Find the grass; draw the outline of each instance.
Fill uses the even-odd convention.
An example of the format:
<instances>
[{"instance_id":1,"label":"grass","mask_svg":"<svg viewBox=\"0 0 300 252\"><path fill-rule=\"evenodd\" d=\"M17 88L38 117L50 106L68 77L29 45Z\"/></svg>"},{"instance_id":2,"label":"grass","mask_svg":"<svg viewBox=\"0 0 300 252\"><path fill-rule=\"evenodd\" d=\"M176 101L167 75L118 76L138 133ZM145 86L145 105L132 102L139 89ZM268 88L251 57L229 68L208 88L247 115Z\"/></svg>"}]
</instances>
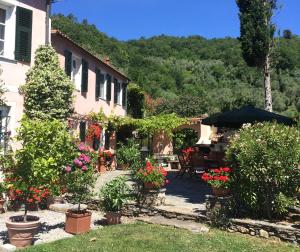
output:
<instances>
[{"instance_id":1,"label":"grass","mask_svg":"<svg viewBox=\"0 0 300 252\"><path fill-rule=\"evenodd\" d=\"M300 251L300 248L284 243L261 239L240 234L226 232L218 230L212 230L207 234L195 234L188 231L174 228L147 224L139 223L134 224L110 226L68 239L60 240L52 243L34 246L21 251L26 252L48 252L52 251L59 252L86 251L91 252L95 251L112 252L174 252L178 251L183 252L206 251L213 252L217 251L228 252L234 251L235 252L262 251L283 252Z\"/></svg>"}]
</instances>

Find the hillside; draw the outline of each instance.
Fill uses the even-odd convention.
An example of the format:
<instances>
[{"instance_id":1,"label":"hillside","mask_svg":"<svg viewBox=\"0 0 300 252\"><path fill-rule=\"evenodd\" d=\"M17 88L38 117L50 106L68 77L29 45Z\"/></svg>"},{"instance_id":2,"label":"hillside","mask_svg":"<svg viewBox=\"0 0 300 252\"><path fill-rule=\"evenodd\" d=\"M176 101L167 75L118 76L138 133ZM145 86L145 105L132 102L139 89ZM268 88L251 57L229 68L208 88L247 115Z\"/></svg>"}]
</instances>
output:
<instances>
[{"instance_id":1,"label":"hillside","mask_svg":"<svg viewBox=\"0 0 300 252\"><path fill-rule=\"evenodd\" d=\"M253 104L263 108L263 85L262 74L255 69L247 67L242 58L238 40L233 38L215 39L209 40L199 36L182 37L158 36L147 39L132 40L124 42L109 37L85 20L80 24L73 15L66 16L56 15L51 18L53 27L60 30L82 46L102 58L109 56L114 65L126 73L132 81L138 84L155 99L159 98L161 102L157 109L158 112L169 111L174 111L183 116L195 116L207 112L214 112L227 109L245 104ZM291 39L277 38L275 51L276 59L273 63L272 80L274 111L291 116L299 115L300 109L300 38L294 35Z\"/></svg>"}]
</instances>

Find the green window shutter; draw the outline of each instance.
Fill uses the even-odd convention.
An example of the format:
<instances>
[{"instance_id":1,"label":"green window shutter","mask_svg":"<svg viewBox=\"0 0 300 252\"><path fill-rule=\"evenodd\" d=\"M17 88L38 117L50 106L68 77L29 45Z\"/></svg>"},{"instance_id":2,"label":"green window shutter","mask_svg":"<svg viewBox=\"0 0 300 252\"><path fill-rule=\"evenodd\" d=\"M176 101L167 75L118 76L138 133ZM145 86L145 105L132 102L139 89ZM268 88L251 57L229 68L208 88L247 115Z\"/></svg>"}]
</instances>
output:
<instances>
[{"instance_id":1,"label":"green window shutter","mask_svg":"<svg viewBox=\"0 0 300 252\"><path fill-rule=\"evenodd\" d=\"M122 98L122 105L125 109L126 108L127 102L127 84L125 83L123 83L123 87Z\"/></svg>"},{"instance_id":2,"label":"green window shutter","mask_svg":"<svg viewBox=\"0 0 300 252\"><path fill-rule=\"evenodd\" d=\"M97 67L96 70L96 79L95 94L95 99L98 100L99 100L100 96L100 77L101 73L99 69Z\"/></svg>"},{"instance_id":3,"label":"green window shutter","mask_svg":"<svg viewBox=\"0 0 300 252\"><path fill-rule=\"evenodd\" d=\"M16 13L16 29L15 50L15 59L20 61L29 62L31 61L31 56L32 34L32 11L24 8L18 7L17 6Z\"/></svg>"},{"instance_id":4,"label":"green window shutter","mask_svg":"<svg viewBox=\"0 0 300 252\"><path fill-rule=\"evenodd\" d=\"M66 50L64 51L65 61L65 73L70 77L71 77L72 69L72 52L68 50Z\"/></svg>"},{"instance_id":5,"label":"green window shutter","mask_svg":"<svg viewBox=\"0 0 300 252\"><path fill-rule=\"evenodd\" d=\"M107 76L107 92L106 96L107 100L106 98L107 101L111 101L111 79L112 79L110 75L108 73Z\"/></svg>"},{"instance_id":6,"label":"green window shutter","mask_svg":"<svg viewBox=\"0 0 300 252\"><path fill-rule=\"evenodd\" d=\"M86 123L85 121L81 121L79 126L79 130L80 140L81 142L85 142L86 132Z\"/></svg>"},{"instance_id":7,"label":"green window shutter","mask_svg":"<svg viewBox=\"0 0 300 252\"><path fill-rule=\"evenodd\" d=\"M82 79L81 88L81 92L88 92L88 62L83 59L82 60Z\"/></svg>"},{"instance_id":8,"label":"green window shutter","mask_svg":"<svg viewBox=\"0 0 300 252\"><path fill-rule=\"evenodd\" d=\"M114 103L116 104L118 101L118 84L119 86L118 81L115 77L114 80Z\"/></svg>"}]
</instances>

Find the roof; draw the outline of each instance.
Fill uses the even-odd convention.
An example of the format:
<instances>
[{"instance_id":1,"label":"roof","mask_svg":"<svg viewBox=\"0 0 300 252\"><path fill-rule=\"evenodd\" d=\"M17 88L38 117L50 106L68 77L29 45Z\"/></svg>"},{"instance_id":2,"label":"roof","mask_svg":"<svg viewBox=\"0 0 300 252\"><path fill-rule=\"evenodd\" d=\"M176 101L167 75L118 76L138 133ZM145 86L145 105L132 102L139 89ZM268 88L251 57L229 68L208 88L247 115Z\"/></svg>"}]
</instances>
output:
<instances>
[{"instance_id":1,"label":"roof","mask_svg":"<svg viewBox=\"0 0 300 252\"><path fill-rule=\"evenodd\" d=\"M105 67L116 73L125 79L129 81L131 80L124 74L115 68L111 65L106 63L102 60L94 55L92 53L88 51L78 44L71 39L65 34L60 31L61 30L55 30L55 29L51 31L51 35L57 35L64 39L68 40L71 43L78 48L91 57L97 61Z\"/></svg>"}]
</instances>

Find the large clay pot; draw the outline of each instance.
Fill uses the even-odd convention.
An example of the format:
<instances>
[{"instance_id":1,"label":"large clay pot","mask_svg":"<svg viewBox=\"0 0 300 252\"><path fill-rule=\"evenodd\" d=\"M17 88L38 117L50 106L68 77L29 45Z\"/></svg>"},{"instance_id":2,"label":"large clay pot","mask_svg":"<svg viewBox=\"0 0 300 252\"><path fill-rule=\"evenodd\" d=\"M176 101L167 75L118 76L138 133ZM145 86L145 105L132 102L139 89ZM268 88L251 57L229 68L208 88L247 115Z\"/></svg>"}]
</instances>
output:
<instances>
[{"instance_id":1,"label":"large clay pot","mask_svg":"<svg viewBox=\"0 0 300 252\"><path fill-rule=\"evenodd\" d=\"M5 200L1 198L0 199L0 213L4 213L5 212L4 207Z\"/></svg>"},{"instance_id":2,"label":"large clay pot","mask_svg":"<svg viewBox=\"0 0 300 252\"><path fill-rule=\"evenodd\" d=\"M223 189L225 188L220 188L212 187L213 193L216 197L225 197L229 195L230 191L230 189L229 188Z\"/></svg>"},{"instance_id":3,"label":"large clay pot","mask_svg":"<svg viewBox=\"0 0 300 252\"><path fill-rule=\"evenodd\" d=\"M34 236L37 232L40 225L40 221L38 217L29 215L28 217L27 215L27 222L23 222L23 216L16 216L10 217L8 221L6 221L6 224L8 231L9 240L11 244L17 247L24 247L32 245Z\"/></svg>"},{"instance_id":4,"label":"large clay pot","mask_svg":"<svg viewBox=\"0 0 300 252\"><path fill-rule=\"evenodd\" d=\"M121 216L122 216L121 212L107 212L105 216L107 220L107 224L109 225L113 225L120 224L121 222Z\"/></svg>"},{"instance_id":5,"label":"large clay pot","mask_svg":"<svg viewBox=\"0 0 300 252\"><path fill-rule=\"evenodd\" d=\"M88 211L86 211L82 213L78 213L70 211L69 210L66 214L66 220L65 227L65 231L72 234L79 234L88 232L90 230L91 222L91 217L92 213Z\"/></svg>"},{"instance_id":6,"label":"large clay pot","mask_svg":"<svg viewBox=\"0 0 300 252\"><path fill-rule=\"evenodd\" d=\"M156 184L151 182L146 182L148 183L144 183L144 189L149 190L158 190L159 188Z\"/></svg>"},{"instance_id":7,"label":"large clay pot","mask_svg":"<svg viewBox=\"0 0 300 252\"><path fill-rule=\"evenodd\" d=\"M106 160L105 162L105 157L99 157L98 162L98 171L101 175L102 174L106 172L106 168L105 164Z\"/></svg>"}]
</instances>

